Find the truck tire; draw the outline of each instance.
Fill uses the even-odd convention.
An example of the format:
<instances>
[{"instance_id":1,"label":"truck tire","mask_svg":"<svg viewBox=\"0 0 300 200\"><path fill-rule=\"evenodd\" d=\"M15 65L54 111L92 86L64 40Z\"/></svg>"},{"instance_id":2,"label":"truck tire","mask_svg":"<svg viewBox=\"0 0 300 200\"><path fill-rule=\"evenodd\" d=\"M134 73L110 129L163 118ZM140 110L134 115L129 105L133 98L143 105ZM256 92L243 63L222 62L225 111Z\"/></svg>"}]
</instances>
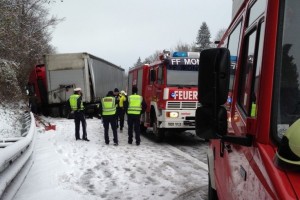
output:
<instances>
[{"instance_id":1,"label":"truck tire","mask_svg":"<svg viewBox=\"0 0 300 200\"><path fill-rule=\"evenodd\" d=\"M208 190L208 200L218 200L218 198L216 190L211 187L211 179L209 173L208 175L209 179Z\"/></svg>"},{"instance_id":2,"label":"truck tire","mask_svg":"<svg viewBox=\"0 0 300 200\"><path fill-rule=\"evenodd\" d=\"M146 133L147 129L147 126L146 128L142 122L140 125L140 132L142 133Z\"/></svg>"},{"instance_id":3,"label":"truck tire","mask_svg":"<svg viewBox=\"0 0 300 200\"><path fill-rule=\"evenodd\" d=\"M153 126L153 133L155 136L156 143L157 142L162 142L164 140L165 136L165 134L164 129L158 128L158 124L156 116L154 117Z\"/></svg>"},{"instance_id":4,"label":"truck tire","mask_svg":"<svg viewBox=\"0 0 300 200\"><path fill-rule=\"evenodd\" d=\"M67 118L69 114L70 110L66 107L68 106L62 105L60 107L60 117Z\"/></svg>"}]
</instances>

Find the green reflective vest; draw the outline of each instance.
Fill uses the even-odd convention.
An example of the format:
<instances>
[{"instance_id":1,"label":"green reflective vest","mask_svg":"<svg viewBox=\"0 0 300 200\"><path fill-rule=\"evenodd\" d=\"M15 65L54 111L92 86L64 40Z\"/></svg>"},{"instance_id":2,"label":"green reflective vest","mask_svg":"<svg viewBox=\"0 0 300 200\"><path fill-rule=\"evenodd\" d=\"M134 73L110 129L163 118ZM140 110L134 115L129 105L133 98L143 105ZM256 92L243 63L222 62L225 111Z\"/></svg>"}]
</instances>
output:
<instances>
[{"instance_id":1,"label":"green reflective vest","mask_svg":"<svg viewBox=\"0 0 300 200\"><path fill-rule=\"evenodd\" d=\"M142 103L143 99L142 96L135 94L134 95L130 95L128 98L128 108L127 113L130 114L134 114L138 115L141 114L142 107Z\"/></svg>"},{"instance_id":2,"label":"green reflective vest","mask_svg":"<svg viewBox=\"0 0 300 200\"><path fill-rule=\"evenodd\" d=\"M76 94L73 94L70 96L69 103L70 101L70 106L72 111L83 110L84 110L83 102L81 100L81 104L79 109L77 106L78 97L79 99L80 95Z\"/></svg>"},{"instance_id":3,"label":"green reflective vest","mask_svg":"<svg viewBox=\"0 0 300 200\"><path fill-rule=\"evenodd\" d=\"M256 104L254 103L253 102L251 108L251 112L250 116L252 117L256 117Z\"/></svg>"},{"instance_id":4,"label":"green reflective vest","mask_svg":"<svg viewBox=\"0 0 300 200\"><path fill-rule=\"evenodd\" d=\"M103 116L108 115L115 115L116 111L116 109L115 98L113 97L104 97L101 102L102 102L102 114Z\"/></svg>"}]
</instances>

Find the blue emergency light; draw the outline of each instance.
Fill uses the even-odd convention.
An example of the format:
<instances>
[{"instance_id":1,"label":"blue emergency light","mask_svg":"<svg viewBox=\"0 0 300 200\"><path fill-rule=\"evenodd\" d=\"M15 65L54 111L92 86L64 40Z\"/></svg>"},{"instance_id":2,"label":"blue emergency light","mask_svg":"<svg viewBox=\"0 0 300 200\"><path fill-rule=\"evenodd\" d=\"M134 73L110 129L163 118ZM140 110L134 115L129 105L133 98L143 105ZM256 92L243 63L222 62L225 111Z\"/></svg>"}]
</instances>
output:
<instances>
[{"instance_id":1,"label":"blue emergency light","mask_svg":"<svg viewBox=\"0 0 300 200\"><path fill-rule=\"evenodd\" d=\"M173 57L188 57L188 53L186 52L174 52L173 55Z\"/></svg>"},{"instance_id":2,"label":"blue emergency light","mask_svg":"<svg viewBox=\"0 0 300 200\"><path fill-rule=\"evenodd\" d=\"M199 58L200 56L200 52L174 52L173 55L173 57L182 57L195 58Z\"/></svg>"}]
</instances>

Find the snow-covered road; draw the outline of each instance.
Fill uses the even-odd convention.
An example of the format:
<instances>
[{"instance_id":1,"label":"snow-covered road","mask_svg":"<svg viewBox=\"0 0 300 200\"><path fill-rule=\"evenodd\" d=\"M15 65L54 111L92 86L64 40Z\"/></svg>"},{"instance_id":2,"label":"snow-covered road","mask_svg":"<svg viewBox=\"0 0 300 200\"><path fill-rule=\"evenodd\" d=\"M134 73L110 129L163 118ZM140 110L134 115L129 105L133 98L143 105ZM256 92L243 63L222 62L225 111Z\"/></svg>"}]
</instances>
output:
<instances>
[{"instance_id":1,"label":"snow-covered road","mask_svg":"<svg viewBox=\"0 0 300 200\"><path fill-rule=\"evenodd\" d=\"M57 200L108 199L135 200L180 199L181 196L185 199L205 199L208 195L197 191L197 197L189 197L189 192L205 188L208 181L207 177L206 164L167 144L157 144L142 136L141 146L131 145L127 143L127 131L126 126L123 133L119 133L119 146L105 145L103 134L104 129L99 119L87 119L87 131L90 142L82 141L75 141L74 134L74 120L48 118L47 120L56 125L56 130L44 131L42 127L38 129L35 146L35 161L24 183L14 198L16 200L28 200L53 199ZM110 129L110 139L112 142L112 134Z\"/></svg>"}]
</instances>

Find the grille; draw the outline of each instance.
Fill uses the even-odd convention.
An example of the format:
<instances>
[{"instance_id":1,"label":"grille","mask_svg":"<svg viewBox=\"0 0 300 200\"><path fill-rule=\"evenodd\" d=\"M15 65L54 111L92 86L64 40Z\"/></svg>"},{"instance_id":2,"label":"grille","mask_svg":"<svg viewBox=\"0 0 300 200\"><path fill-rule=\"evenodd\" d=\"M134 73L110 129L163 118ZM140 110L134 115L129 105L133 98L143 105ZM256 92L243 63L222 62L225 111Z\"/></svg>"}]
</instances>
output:
<instances>
[{"instance_id":1,"label":"grille","mask_svg":"<svg viewBox=\"0 0 300 200\"><path fill-rule=\"evenodd\" d=\"M167 109L196 109L199 105L199 103L197 102L184 102L168 101L167 104Z\"/></svg>"}]
</instances>

